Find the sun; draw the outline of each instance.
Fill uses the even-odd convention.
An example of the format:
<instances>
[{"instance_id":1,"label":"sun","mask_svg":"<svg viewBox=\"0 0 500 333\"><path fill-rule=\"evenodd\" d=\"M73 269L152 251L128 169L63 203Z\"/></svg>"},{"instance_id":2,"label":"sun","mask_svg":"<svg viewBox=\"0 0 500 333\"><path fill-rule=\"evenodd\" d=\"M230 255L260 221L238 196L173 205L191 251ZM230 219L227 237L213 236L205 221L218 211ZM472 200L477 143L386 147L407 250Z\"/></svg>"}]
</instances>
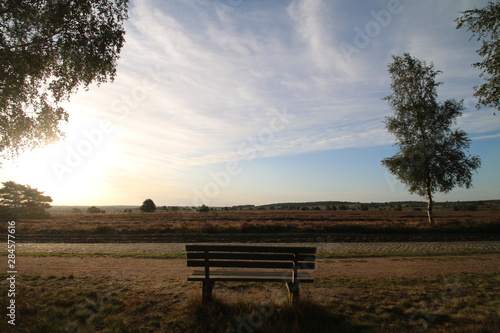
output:
<instances>
[{"instance_id":1,"label":"sun","mask_svg":"<svg viewBox=\"0 0 500 333\"><path fill-rule=\"evenodd\" d=\"M52 197L54 205L74 205L91 203L101 200L105 196L108 189L106 179L110 165L113 165L113 154L109 152L109 142L104 141L104 134L96 121L91 122L80 119L74 119L71 123L67 124L63 130L67 134L65 140L48 146L24 153L12 160L4 161L1 169L0 182L10 181L31 186Z\"/></svg>"},{"instance_id":2,"label":"sun","mask_svg":"<svg viewBox=\"0 0 500 333\"><path fill-rule=\"evenodd\" d=\"M53 204L77 204L87 200L94 194L101 192L100 186L92 181L91 169L81 170L75 170L70 174L66 174L64 178L58 176L57 172L54 168L55 162L54 156L60 155L61 150L59 145L52 145L48 147L23 154L12 161L7 161L3 163L1 179L2 182L11 180L17 183L31 186L48 195L53 199Z\"/></svg>"}]
</instances>

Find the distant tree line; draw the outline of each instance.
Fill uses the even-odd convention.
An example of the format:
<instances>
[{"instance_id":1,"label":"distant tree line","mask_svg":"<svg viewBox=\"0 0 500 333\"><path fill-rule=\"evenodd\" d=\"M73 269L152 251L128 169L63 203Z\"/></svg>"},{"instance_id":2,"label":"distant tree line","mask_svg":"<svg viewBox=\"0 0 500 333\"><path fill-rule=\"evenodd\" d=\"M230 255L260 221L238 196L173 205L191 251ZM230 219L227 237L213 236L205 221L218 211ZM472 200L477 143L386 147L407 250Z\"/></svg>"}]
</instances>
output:
<instances>
[{"instance_id":1,"label":"distant tree line","mask_svg":"<svg viewBox=\"0 0 500 333\"><path fill-rule=\"evenodd\" d=\"M369 203L349 202L340 205L326 204L331 202L322 202L324 205L317 205L318 202L304 203L298 205L283 203L259 206L251 205L245 205L218 207L211 207L204 205L198 207L188 206L156 206L156 211L169 212L203 212L201 213L220 211L239 211L250 210L261 211L265 210L282 211L368 211L422 211L426 209L426 202L422 201L398 201L394 202L373 202ZM435 204L437 210L452 211L500 210L500 200L483 200L479 201L437 202ZM59 212L85 213L104 213L107 211L94 205L85 210L80 208L68 208L64 211L59 210ZM119 210L119 212L130 213L140 210L139 208ZM337 203L332 201L331 203Z\"/></svg>"}]
</instances>

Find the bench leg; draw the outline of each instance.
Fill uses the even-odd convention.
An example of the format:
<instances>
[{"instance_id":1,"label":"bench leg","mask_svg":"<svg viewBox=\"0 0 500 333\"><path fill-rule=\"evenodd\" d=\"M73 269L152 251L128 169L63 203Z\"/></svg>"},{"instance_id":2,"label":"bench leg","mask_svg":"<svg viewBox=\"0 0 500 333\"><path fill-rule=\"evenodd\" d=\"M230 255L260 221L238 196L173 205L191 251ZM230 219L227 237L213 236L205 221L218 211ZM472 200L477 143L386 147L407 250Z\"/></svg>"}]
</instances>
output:
<instances>
[{"instance_id":1,"label":"bench leg","mask_svg":"<svg viewBox=\"0 0 500 333\"><path fill-rule=\"evenodd\" d=\"M289 291L289 300L293 306L296 306L298 304L299 298L299 283L286 283L288 291Z\"/></svg>"},{"instance_id":2,"label":"bench leg","mask_svg":"<svg viewBox=\"0 0 500 333\"><path fill-rule=\"evenodd\" d=\"M212 301L212 292L215 282L211 281L203 281L202 284L202 303L204 303Z\"/></svg>"}]
</instances>

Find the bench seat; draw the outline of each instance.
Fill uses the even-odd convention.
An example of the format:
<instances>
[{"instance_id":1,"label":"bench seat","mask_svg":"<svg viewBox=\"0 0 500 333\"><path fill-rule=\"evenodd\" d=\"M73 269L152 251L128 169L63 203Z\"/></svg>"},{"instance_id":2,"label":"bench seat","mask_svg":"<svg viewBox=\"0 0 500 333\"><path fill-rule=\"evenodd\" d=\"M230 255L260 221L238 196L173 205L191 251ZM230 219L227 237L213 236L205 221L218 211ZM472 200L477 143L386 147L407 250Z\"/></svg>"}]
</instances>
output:
<instances>
[{"instance_id":1,"label":"bench seat","mask_svg":"<svg viewBox=\"0 0 500 333\"><path fill-rule=\"evenodd\" d=\"M293 283L293 272L291 271L270 272L256 271L210 271L209 278L212 281L231 281L254 282L276 282ZM194 271L188 278L188 281L204 281L206 278L204 270ZM297 275L298 282L303 283L312 283L313 279L308 272L298 272Z\"/></svg>"}]
</instances>

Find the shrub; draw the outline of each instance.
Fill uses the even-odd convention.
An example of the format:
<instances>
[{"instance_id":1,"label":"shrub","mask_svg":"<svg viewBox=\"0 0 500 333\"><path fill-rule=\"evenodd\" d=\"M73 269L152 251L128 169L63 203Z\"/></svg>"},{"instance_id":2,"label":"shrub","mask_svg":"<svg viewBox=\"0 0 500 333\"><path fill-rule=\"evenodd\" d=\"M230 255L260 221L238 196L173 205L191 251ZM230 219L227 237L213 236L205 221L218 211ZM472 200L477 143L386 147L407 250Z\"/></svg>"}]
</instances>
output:
<instances>
[{"instance_id":1,"label":"shrub","mask_svg":"<svg viewBox=\"0 0 500 333\"><path fill-rule=\"evenodd\" d=\"M152 199L146 199L143 203L141 207L140 208L141 211L146 212L153 212L156 210L156 206Z\"/></svg>"},{"instance_id":2,"label":"shrub","mask_svg":"<svg viewBox=\"0 0 500 333\"><path fill-rule=\"evenodd\" d=\"M209 210L209 207L204 204L203 205L199 207L198 212L209 212L210 208Z\"/></svg>"},{"instance_id":3,"label":"shrub","mask_svg":"<svg viewBox=\"0 0 500 333\"><path fill-rule=\"evenodd\" d=\"M104 211L102 210L101 209L96 207L97 206L92 206L87 209L87 213L93 213L93 214L97 213L101 213Z\"/></svg>"}]
</instances>

